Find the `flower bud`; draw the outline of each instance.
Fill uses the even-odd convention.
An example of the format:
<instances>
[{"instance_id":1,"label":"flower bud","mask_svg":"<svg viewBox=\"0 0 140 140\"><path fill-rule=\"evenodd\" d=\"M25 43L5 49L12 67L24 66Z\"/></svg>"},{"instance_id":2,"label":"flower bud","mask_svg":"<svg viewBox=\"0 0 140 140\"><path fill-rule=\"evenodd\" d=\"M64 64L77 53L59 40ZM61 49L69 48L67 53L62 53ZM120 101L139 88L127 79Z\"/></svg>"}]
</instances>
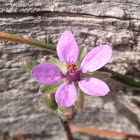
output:
<instances>
[{"instance_id":1,"label":"flower bud","mask_svg":"<svg viewBox=\"0 0 140 140\"><path fill-rule=\"evenodd\" d=\"M55 100L55 94L45 94L44 101L44 102L49 109L54 111L55 110L56 110L58 106Z\"/></svg>"},{"instance_id":2,"label":"flower bud","mask_svg":"<svg viewBox=\"0 0 140 140\"><path fill-rule=\"evenodd\" d=\"M38 63L39 62L32 61L28 59L24 58L23 61L24 66L26 70L30 75L31 73L32 68L36 66Z\"/></svg>"},{"instance_id":3,"label":"flower bud","mask_svg":"<svg viewBox=\"0 0 140 140\"><path fill-rule=\"evenodd\" d=\"M72 120L74 118L76 111L75 112L75 107L73 106L66 108L68 107L58 106L57 110L58 112L59 117L60 116L62 120L66 121L67 120Z\"/></svg>"}]
</instances>

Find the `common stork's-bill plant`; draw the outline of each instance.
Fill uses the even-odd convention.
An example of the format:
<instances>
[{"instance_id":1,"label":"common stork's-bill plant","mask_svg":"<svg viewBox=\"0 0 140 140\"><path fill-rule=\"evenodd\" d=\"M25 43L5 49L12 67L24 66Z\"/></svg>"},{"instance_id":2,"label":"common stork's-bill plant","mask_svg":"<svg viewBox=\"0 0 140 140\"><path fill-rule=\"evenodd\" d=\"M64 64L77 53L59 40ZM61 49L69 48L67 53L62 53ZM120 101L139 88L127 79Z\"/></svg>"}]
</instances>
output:
<instances>
[{"instance_id":1,"label":"common stork's-bill plant","mask_svg":"<svg viewBox=\"0 0 140 140\"><path fill-rule=\"evenodd\" d=\"M96 75L94 78L95 72L95 71L99 69L105 65L110 59L112 55L112 48L108 45L103 45L93 48L87 55L84 47L83 51L82 53L81 49L79 54L79 49L74 37L70 31L64 31L59 40L57 46L57 52L59 59L59 60L54 59L56 61L49 61L49 59L53 59L53 58L47 57L45 63L39 64L32 68L31 73L34 78L39 82L45 85L52 85L52 87L52 88L56 88L55 96L54 96L53 100L55 100L58 106L61 106L65 108L69 108L75 104L76 104L79 97L78 93L77 93L79 90L84 93L89 95L96 96L103 96L110 92L108 85L99 78L99 80ZM53 86L53 85L58 85L57 87Z\"/></svg>"}]
</instances>

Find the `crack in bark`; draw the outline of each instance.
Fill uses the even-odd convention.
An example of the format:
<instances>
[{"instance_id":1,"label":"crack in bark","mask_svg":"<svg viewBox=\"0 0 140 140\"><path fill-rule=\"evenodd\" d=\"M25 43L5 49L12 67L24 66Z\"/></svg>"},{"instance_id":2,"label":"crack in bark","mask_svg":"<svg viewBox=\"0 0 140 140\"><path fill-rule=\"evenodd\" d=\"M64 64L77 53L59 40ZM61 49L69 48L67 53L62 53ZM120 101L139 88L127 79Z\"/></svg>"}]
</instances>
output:
<instances>
[{"instance_id":1,"label":"crack in bark","mask_svg":"<svg viewBox=\"0 0 140 140\"><path fill-rule=\"evenodd\" d=\"M4 12L0 13L0 18L11 17L11 16L15 17L13 16L18 16L22 17L21 16L25 17L28 16L32 16L34 17L47 15L50 16L61 16L66 17L64 16L75 17L91 18L104 19L114 19L123 21L138 20L140 19L130 18L125 17L121 18L117 17L106 16L98 15L100 16L90 14L80 13L65 12L64 10L63 12L57 11L41 11L37 12L39 11L35 11L33 12L26 12L28 13L24 12L16 12L18 13L10 12L12 13Z\"/></svg>"}]
</instances>

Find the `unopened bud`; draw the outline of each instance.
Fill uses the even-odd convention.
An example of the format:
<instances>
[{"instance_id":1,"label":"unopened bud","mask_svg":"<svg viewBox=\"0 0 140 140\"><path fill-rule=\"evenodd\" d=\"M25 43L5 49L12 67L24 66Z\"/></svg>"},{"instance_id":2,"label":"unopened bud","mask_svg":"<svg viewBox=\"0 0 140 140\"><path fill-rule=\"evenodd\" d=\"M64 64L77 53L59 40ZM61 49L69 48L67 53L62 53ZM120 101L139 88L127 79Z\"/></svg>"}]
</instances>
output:
<instances>
[{"instance_id":1,"label":"unopened bud","mask_svg":"<svg viewBox=\"0 0 140 140\"><path fill-rule=\"evenodd\" d=\"M55 100L55 94L45 94L44 101L44 102L50 110L56 110L58 106Z\"/></svg>"},{"instance_id":2,"label":"unopened bud","mask_svg":"<svg viewBox=\"0 0 140 140\"><path fill-rule=\"evenodd\" d=\"M22 138L22 134L19 132L18 131L14 137L15 140L21 140Z\"/></svg>"},{"instance_id":3,"label":"unopened bud","mask_svg":"<svg viewBox=\"0 0 140 140\"><path fill-rule=\"evenodd\" d=\"M28 59L24 58L23 61L23 65L24 63L25 68L30 75L32 68L36 66L37 64L38 66L38 62L32 61Z\"/></svg>"},{"instance_id":4,"label":"unopened bud","mask_svg":"<svg viewBox=\"0 0 140 140\"><path fill-rule=\"evenodd\" d=\"M67 120L72 120L74 118L76 111L75 112L75 107L73 106L67 108L67 107L58 106L57 110L58 112L59 117L60 116L62 120L66 121Z\"/></svg>"}]
</instances>

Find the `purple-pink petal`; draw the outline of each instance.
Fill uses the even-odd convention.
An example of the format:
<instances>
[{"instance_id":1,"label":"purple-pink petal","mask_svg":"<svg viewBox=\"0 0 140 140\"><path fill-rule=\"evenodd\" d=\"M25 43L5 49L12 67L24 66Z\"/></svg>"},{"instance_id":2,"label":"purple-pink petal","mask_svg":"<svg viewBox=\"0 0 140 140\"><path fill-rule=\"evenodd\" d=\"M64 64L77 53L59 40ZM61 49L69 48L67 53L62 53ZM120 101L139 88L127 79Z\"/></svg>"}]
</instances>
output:
<instances>
[{"instance_id":1,"label":"purple-pink petal","mask_svg":"<svg viewBox=\"0 0 140 140\"><path fill-rule=\"evenodd\" d=\"M31 72L32 76L39 82L47 85L52 85L57 84L62 81L63 77L63 75L60 69L56 65L49 63L43 63L41 64L40 64L34 67Z\"/></svg>"},{"instance_id":2,"label":"purple-pink petal","mask_svg":"<svg viewBox=\"0 0 140 140\"><path fill-rule=\"evenodd\" d=\"M84 78L86 79L82 79L82 80L78 82L78 84L81 90L85 93L89 95L98 96L103 96L107 94L110 90L108 86L102 81L98 79L94 78Z\"/></svg>"},{"instance_id":3,"label":"purple-pink petal","mask_svg":"<svg viewBox=\"0 0 140 140\"><path fill-rule=\"evenodd\" d=\"M78 58L79 52L78 46L74 38L73 34L69 31L64 31L59 40L57 46L57 53L59 57L60 60L64 63L74 63L76 62Z\"/></svg>"},{"instance_id":4,"label":"purple-pink petal","mask_svg":"<svg viewBox=\"0 0 140 140\"><path fill-rule=\"evenodd\" d=\"M64 83L66 84L62 84L57 90L55 96L56 101L59 106L69 107L73 105L75 102L77 98L77 91L75 86L71 83Z\"/></svg>"},{"instance_id":5,"label":"purple-pink petal","mask_svg":"<svg viewBox=\"0 0 140 140\"><path fill-rule=\"evenodd\" d=\"M99 46L93 49L86 55L81 64L81 70L83 73L92 72L97 70L104 66L110 59L112 55L112 48L108 45L103 45Z\"/></svg>"}]
</instances>

